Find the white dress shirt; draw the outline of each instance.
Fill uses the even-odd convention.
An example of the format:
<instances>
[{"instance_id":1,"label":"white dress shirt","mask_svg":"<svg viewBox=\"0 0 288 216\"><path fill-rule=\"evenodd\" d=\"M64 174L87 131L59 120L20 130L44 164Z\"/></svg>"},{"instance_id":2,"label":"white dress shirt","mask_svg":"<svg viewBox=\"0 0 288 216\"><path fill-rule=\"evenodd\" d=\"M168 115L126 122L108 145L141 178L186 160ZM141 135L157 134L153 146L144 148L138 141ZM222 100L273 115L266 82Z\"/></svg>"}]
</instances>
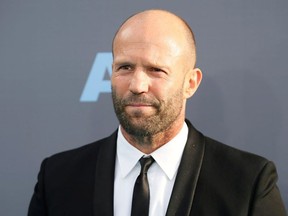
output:
<instances>
[{"instance_id":1,"label":"white dress shirt","mask_svg":"<svg viewBox=\"0 0 288 216\"><path fill-rule=\"evenodd\" d=\"M177 135L170 141L152 153L150 154L155 160L155 161L148 170L148 179L150 190L150 197L149 216L164 216L166 213L176 176L184 148L187 140L188 130L186 123L184 123L183 127ZM141 166L138 160L144 155L146 155L127 142L122 133L119 126L117 141L114 188L114 216L130 216L131 212L133 190L135 181L140 172Z\"/></svg>"}]
</instances>

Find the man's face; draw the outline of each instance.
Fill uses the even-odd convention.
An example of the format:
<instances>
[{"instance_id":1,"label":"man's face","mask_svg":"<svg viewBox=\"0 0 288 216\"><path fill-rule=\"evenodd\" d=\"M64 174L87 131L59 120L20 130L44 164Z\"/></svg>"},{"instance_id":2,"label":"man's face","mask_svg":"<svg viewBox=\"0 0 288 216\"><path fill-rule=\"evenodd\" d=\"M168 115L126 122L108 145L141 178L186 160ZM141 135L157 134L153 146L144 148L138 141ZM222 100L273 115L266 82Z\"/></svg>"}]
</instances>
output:
<instances>
[{"instance_id":1,"label":"man's face","mask_svg":"<svg viewBox=\"0 0 288 216\"><path fill-rule=\"evenodd\" d=\"M183 86L185 74L185 60L177 43L160 36L153 41L148 39L142 34L132 34L133 38L129 33L123 34L116 39L114 45L114 52L113 71L111 80L112 84L112 95L115 112L119 120L121 125L127 133L137 136L150 136L167 130L172 123L176 120L184 117L186 99L183 93Z\"/></svg>"}]
</instances>

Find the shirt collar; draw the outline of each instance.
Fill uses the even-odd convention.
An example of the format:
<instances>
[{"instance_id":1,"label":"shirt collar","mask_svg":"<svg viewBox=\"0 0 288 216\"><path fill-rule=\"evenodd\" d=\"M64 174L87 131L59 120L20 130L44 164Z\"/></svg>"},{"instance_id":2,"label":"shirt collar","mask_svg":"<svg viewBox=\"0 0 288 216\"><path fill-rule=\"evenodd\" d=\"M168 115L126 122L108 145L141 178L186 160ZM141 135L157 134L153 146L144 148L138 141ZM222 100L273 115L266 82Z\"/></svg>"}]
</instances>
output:
<instances>
[{"instance_id":1,"label":"shirt collar","mask_svg":"<svg viewBox=\"0 0 288 216\"><path fill-rule=\"evenodd\" d=\"M174 177L179 166L183 151L187 140L188 134L188 127L185 122L182 128L178 134L174 138L164 145L150 154L155 160L160 167L170 180ZM145 154L140 151L136 148L130 144L128 142L124 137L119 126L117 141L117 155L121 176L124 178L129 174L136 165L140 158Z\"/></svg>"}]
</instances>

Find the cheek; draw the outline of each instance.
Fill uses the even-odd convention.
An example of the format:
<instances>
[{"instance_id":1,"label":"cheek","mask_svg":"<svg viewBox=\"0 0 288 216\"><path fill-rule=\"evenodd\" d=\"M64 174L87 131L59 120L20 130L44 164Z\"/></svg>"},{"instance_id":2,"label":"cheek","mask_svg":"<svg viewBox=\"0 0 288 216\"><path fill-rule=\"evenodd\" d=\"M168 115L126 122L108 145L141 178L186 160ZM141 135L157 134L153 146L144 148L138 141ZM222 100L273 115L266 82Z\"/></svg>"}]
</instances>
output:
<instances>
[{"instance_id":1,"label":"cheek","mask_svg":"<svg viewBox=\"0 0 288 216\"><path fill-rule=\"evenodd\" d=\"M166 97L170 97L168 96L171 95L175 94L175 92L179 92L181 90L182 93L183 91L183 80L179 78L175 78L173 79L167 80L160 82L155 83L152 85L155 91L156 91L166 96Z\"/></svg>"},{"instance_id":2,"label":"cheek","mask_svg":"<svg viewBox=\"0 0 288 216\"><path fill-rule=\"evenodd\" d=\"M155 97L160 100L165 100L170 97L170 95L174 94L175 90L176 92L176 87L172 82L165 80L156 80L158 81L151 82L151 84L149 88L149 93L153 95Z\"/></svg>"},{"instance_id":3,"label":"cheek","mask_svg":"<svg viewBox=\"0 0 288 216\"><path fill-rule=\"evenodd\" d=\"M129 86L129 81L128 83L127 79L123 79L122 77L116 77L112 76L111 79L111 85L114 90L117 91L117 95L118 94L122 93L128 90Z\"/></svg>"}]
</instances>

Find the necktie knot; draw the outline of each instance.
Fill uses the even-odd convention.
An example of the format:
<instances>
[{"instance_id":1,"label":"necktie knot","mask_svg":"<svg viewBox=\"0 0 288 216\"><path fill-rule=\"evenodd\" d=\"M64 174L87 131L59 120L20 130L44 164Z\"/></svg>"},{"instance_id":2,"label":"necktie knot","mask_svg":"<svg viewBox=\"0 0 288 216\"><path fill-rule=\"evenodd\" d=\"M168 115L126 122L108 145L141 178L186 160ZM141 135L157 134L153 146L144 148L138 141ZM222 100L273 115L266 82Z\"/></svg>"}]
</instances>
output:
<instances>
[{"instance_id":1,"label":"necktie knot","mask_svg":"<svg viewBox=\"0 0 288 216\"><path fill-rule=\"evenodd\" d=\"M140 159L141 169L141 173L145 174L149 171L148 170L154 161L154 158L150 156L148 157L143 157Z\"/></svg>"}]
</instances>

